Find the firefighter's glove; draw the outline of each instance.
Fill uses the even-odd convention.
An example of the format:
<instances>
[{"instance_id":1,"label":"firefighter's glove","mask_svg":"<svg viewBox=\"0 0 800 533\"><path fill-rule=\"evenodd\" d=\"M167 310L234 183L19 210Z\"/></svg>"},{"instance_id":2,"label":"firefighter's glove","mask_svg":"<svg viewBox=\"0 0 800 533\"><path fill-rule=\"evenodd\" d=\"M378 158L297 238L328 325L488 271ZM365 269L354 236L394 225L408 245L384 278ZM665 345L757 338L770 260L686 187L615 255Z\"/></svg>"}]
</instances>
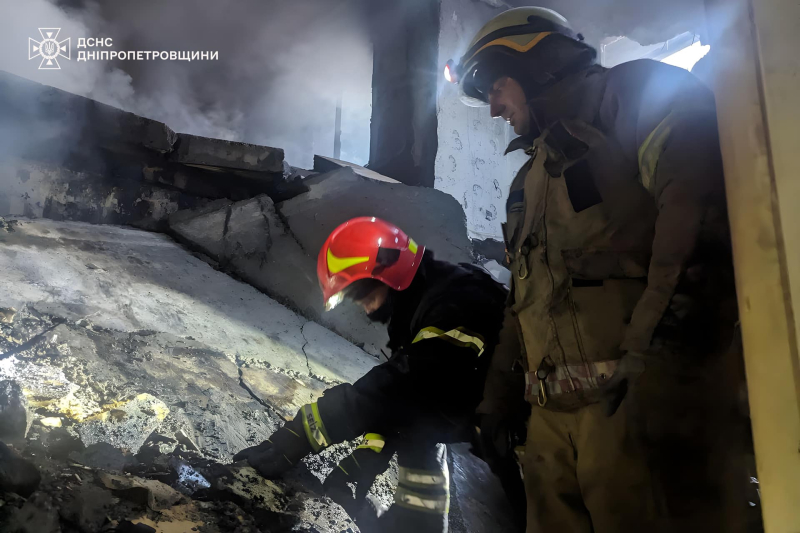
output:
<instances>
[{"instance_id":1,"label":"firefighter's glove","mask_svg":"<svg viewBox=\"0 0 800 533\"><path fill-rule=\"evenodd\" d=\"M605 414L609 417L614 415L624 399L645 369L645 358L642 354L630 351L625 353L621 359L617 368L612 377L606 383L601 386L601 389L605 406Z\"/></svg>"},{"instance_id":2,"label":"firefighter's glove","mask_svg":"<svg viewBox=\"0 0 800 533\"><path fill-rule=\"evenodd\" d=\"M300 412L293 421L288 422L265 441L258 445L240 451L233 458L234 462L245 460L265 478L273 478L281 475L290 469L303 458L313 451L304 431Z\"/></svg>"}]
</instances>

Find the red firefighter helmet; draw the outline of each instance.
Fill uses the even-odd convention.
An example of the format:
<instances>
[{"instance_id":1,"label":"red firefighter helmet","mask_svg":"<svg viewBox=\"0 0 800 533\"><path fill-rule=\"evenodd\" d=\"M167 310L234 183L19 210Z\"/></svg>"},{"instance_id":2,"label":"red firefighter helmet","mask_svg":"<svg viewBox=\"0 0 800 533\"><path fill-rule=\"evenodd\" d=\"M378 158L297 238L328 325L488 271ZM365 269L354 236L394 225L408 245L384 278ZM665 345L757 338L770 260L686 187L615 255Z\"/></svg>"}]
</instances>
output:
<instances>
[{"instance_id":1,"label":"red firefighter helmet","mask_svg":"<svg viewBox=\"0 0 800 533\"><path fill-rule=\"evenodd\" d=\"M411 283L419 267L425 248L419 245L396 226L374 217L359 217L347 221L334 230L321 248L318 258L317 272L326 308L331 309L340 303L343 298L342 291L354 282L364 279L373 279L381 281L393 289L400 291L405 290Z\"/></svg>"}]
</instances>

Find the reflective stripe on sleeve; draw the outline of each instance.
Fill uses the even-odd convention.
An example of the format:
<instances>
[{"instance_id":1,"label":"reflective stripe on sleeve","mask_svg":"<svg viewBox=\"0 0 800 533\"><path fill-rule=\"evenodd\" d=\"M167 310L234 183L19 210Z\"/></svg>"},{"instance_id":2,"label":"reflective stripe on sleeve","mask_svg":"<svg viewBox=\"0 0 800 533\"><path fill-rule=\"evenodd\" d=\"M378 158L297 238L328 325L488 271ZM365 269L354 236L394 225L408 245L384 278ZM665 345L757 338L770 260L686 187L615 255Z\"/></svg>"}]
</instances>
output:
<instances>
[{"instance_id":1,"label":"reflective stripe on sleeve","mask_svg":"<svg viewBox=\"0 0 800 533\"><path fill-rule=\"evenodd\" d=\"M400 466L398 474L398 482L402 484L416 488L443 488L446 492L448 489L448 477L444 475L441 471L434 471L411 469Z\"/></svg>"},{"instance_id":2,"label":"reflective stripe on sleeve","mask_svg":"<svg viewBox=\"0 0 800 533\"><path fill-rule=\"evenodd\" d=\"M461 347L469 348L473 350L480 356L484 352L485 344L483 337L465 328L461 327L446 331L433 327L427 327L420 330L412 342L412 344L428 339L437 338L441 339Z\"/></svg>"},{"instance_id":3,"label":"reflective stripe on sleeve","mask_svg":"<svg viewBox=\"0 0 800 533\"><path fill-rule=\"evenodd\" d=\"M638 158L640 174L640 180L645 189L651 194L655 194L656 185L655 178L659 158L677 120L676 114L671 111L648 136L641 145L638 151Z\"/></svg>"},{"instance_id":4,"label":"reflective stripe on sleeve","mask_svg":"<svg viewBox=\"0 0 800 533\"><path fill-rule=\"evenodd\" d=\"M447 514L449 510L449 494L431 495L418 493L398 485L394 500L396 505L412 510L437 514Z\"/></svg>"},{"instance_id":5,"label":"reflective stripe on sleeve","mask_svg":"<svg viewBox=\"0 0 800 533\"><path fill-rule=\"evenodd\" d=\"M303 424L306 435L313 450L316 453L330 445L330 440L328 436L323 423L319 414L317 403L305 404L301 409L303 420Z\"/></svg>"},{"instance_id":6,"label":"reflective stripe on sleeve","mask_svg":"<svg viewBox=\"0 0 800 533\"><path fill-rule=\"evenodd\" d=\"M373 433L367 433L364 437L361 443L356 449L369 449L377 453L380 453L385 445L385 439L382 435Z\"/></svg>"}]
</instances>

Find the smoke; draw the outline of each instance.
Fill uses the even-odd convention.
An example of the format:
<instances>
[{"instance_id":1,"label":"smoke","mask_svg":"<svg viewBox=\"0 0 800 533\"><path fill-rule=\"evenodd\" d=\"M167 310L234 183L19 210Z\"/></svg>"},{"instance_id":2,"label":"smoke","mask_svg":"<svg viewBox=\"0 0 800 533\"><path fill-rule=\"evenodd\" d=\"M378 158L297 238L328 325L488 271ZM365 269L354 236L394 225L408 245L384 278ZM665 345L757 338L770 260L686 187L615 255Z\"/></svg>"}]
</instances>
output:
<instances>
[{"instance_id":1,"label":"smoke","mask_svg":"<svg viewBox=\"0 0 800 533\"><path fill-rule=\"evenodd\" d=\"M705 37L705 9L703 0L539 0L532 2L517 0L503 0L512 7L531 4L555 10L567 18L575 29L583 34L589 43L596 45L605 37L614 36L626 36L642 45L660 43L688 31Z\"/></svg>"},{"instance_id":2,"label":"smoke","mask_svg":"<svg viewBox=\"0 0 800 533\"><path fill-rule=\"evenodd\" d=\"M362 163L368 159L371 104L372 51L359 0L238 0L232 3L215 0L107 0L101 3L77 0L0 0L0 42L3 46L0 69L167 123L175 131L284 148L289 163L309 167L314 154L332 155L336 102L342 99L342 158ZM111 37L116 51L219 51L219 61L77 61L78 38ZM28 37L39 38L38 27L61 27L58 39L72 38L72 60L60 60L62 69L57 71L37 70L38 60L28 60Z\"/></svg>"}]
</instances>

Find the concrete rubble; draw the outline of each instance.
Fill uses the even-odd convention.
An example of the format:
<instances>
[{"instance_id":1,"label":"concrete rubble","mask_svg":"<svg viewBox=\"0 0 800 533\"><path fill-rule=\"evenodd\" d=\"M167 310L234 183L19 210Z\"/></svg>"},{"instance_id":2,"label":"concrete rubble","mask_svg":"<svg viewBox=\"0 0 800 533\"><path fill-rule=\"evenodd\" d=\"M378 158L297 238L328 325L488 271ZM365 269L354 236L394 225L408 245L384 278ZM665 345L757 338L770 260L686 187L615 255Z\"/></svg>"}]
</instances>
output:
<instances>
[{"instance_id":1,"label":"concrete rubble","mask_svg":"<svg viewBox=\"0 0 800 533\"><path fill-rule=\"evenodd\" d=\"M347 442L307 459L282 480L266 481L248 467L229 464L235 452L264 440L304 404L315 400L331 385L354 381L382 360L386 334L350 303L324 314L316 279L316 257L323 240L335 226L354 216L377 216L396 223L440 258L456 262L473 260L463 212L454 198L432 189L410 187L349 163L322 157L316 173L287 166L282 150L175 133L167 125L0 72L0 132L11 141L0 147L0 367L0 530L15 532L93 532L278 531L357 532L358 527L339 506L322 496L321 481L355 445ZM494 482L466 450L451 454L451 467L464 473L455 482L451 532L505 531L506 522L469 517L478 495ZM395 463L371 488L379 505L390 506L397 475Z\"/></svg>"},{"instance_id":2,"label":"concrete rubble","mask_svg":"<svg viewBox=\"0 0 800 533\"><path fill-rule=\"evenodd\" d=\"M279 200L287 199L306 190L299 175L284 175L283 150L175 133L167 125L53 88L0 72L0 134L4 140L0 149L0 216L13 215L116 224L128 224L153 230L162 230L169 215L178 210L202 205L210 200L225 198L240 200L260 194L270 194Z\"/></svg>"},{"instance_id":3,"label":"concrete rubble","mask_svg":"<svg viewBox=\"0 0 800 533\"><path fill-rule=\"evenodd\" d=\"M233 274L308 317L312 318L358 344L371 354L377 355L388 340L385 329L368 321L360 310L351 304L343 305L331 312L325 314L316 276L316 254L309 253L298 241L278 214L269 196L263 195L241 202L219 201L197 210L178 211L170 219L170 230L180 241L210 257L220 268Z\"/></svg>"},{"instance_id":4,"label":"concrete rubble","mask_svg":"<svg viewBox=\"0 0 800 533\"><path fill-rule=\"evenodd\" d=\"M304 181L310 191L275 205L302 246L316 255L330 232L341 223L351 218L361 216L375 216L396 224L418 242L434 250L439 259L454 262L471 262L471 244L467 236L463 209L453 197L434 189L408 186L403 184L382 183L356 174L350 167L309 178Z\"/></svg>"},{"instance_id":5,"label":"concrete rubble","mask_svg":"<svg viewBox=\"0 0 800 533\"><path fill-rule=\"evenodd\" d=\"M455 199L435 190L410 187L403 184L377 181L357 174L348 166L305 179L309 191L287 201L275 204L266 194L241 202L217 201L199 209L179 211L169 218L170 229L181 241L209 256L223 268L279 300L363 347L370 353L377 355L388 340L384 328L369 322L360 310L348 304L325 314L316 279L317 254L327 236L336 226L355 216L377 216L396 223L417 241L435 251L436 257L453 262L469 262L471 247L466 234L463 212Z\"/></svg>"},{"instance_id":6,"label":"concrete rubble","mask_svg":"<svg viewBox=\"0 0 800 533\"><path fill-rule=\"evenodd\" d=\"M19 221L12 232L0 232L0 267L7 274L1 282L0 307L17 309L12 322L3 322L0 331L0 378L8 390L22 390L33 412L32 430L19 449L42 473L40 504L52 508L63 524L69 505L58 501L66 493L79 498L83 487L106 486L110 498L125 500L143 510L126 509L116 520L137 516L138 522L153 525L154 513L179 508L175 521L216 525L208 531L229 531L207 516L209 504L195 502L175 492L189 468L197 470L195 487L236 492L256 490L240 480L239 489L213 484L219 475L203 469L221 469L239 449L261 442L304 403L315 400L329 384L354 380L376 363L375 359L323 328L300 317L250 287L216 271L161 235L116 227L42 221ZM248 476L257 486L267 484L273 494L263 504L276 523L308 526L320 531L346 531L352 524L344 512L300 486L319 486L319 480L288 485L268 482L251 472ZM334 465L324 455L311 460L315 475L324 476ZM237 509L235 495L213 505L232 505L228 517L247 512ZM224 509L213 508L214 520L221 520ZM22 505L8 520L26 513ZM98 531L110 522L82 530ZM10 410L0 412L1 425ZM347 350L346 361L335 362ZM228 474L233 484L238 471ZM18 412L12 417L19 429Z\"/></svg>"},{"instance_id":7,"label":"concrete rubble","mask_svg":"<svg viewBox=\"0 0 800 533\"><path fill-rule=\"evenodd\" d=\"M321 480L352 447L346 443L309 460L284 481L266 481L247 468L226 465L236 451L264 440L304 403L315 400L329 385L356 379L379 361L318 324L297 315L251 287L217 271L164 236L125 228L43 220L18 220L0 232L0 306L12 320L0 322L0 385L23 392L27 406L12 417L20 432L19 412L30 412L28 437L6 453L16 475L0 476L0 492L11 489L29 493L27 502L8 494L1 496L0 523L19 531L119 531L142 523L159 531L301 531L358 531L357 527L341 508L321 496ZM389 505L395 473L389 471L372 490Z\"/></svg>"}]
</instances>

